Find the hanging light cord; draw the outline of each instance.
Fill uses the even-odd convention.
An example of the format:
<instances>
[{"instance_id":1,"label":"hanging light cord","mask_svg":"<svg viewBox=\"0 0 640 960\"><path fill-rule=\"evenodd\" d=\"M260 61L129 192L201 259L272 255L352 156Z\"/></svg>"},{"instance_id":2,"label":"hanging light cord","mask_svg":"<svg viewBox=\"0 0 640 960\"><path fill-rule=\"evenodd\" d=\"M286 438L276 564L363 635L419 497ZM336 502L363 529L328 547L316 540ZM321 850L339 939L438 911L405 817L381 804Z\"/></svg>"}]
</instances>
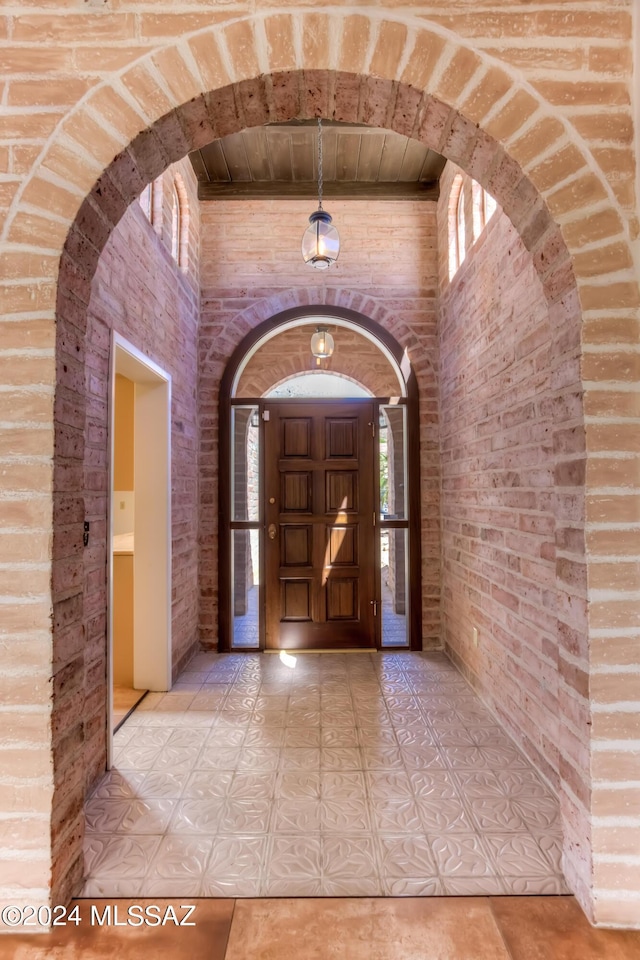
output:
<instances>
[{"instance_id":1,"label":"hanging light cord","mask_svg":"<svg viewBox=\"0 0 640 960\"><path fill-rule=\"evenodd\" d=\"M323 210L322 203L323 181L323 159L322 136L321 118L318 116L318 198L319 210Z\"/></svg>"}]
</instances>

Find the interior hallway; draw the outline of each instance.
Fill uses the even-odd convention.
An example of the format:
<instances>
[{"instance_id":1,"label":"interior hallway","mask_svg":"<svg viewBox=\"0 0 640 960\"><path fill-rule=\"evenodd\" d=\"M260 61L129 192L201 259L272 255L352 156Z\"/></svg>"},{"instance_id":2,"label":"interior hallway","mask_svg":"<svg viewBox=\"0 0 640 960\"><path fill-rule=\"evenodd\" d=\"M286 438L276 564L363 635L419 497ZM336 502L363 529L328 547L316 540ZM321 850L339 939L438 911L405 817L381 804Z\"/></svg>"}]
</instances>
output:
<instances>
[{"instance_id":1,"label":"interior hallway","mask_svg":"<svg viewBox=\"0 0 640 960\"><path fill-rule=\"evenodd\" d=\"M281 660L277 655L200 653L168 694L149 694L114 737L114 767L103 779L86 806L85 862L87 875L83 897L183 896L199 897L417 896L568 893L560 868L562 840L557 799L442 653L306 654Z\"/></svg>"}]
</instances>

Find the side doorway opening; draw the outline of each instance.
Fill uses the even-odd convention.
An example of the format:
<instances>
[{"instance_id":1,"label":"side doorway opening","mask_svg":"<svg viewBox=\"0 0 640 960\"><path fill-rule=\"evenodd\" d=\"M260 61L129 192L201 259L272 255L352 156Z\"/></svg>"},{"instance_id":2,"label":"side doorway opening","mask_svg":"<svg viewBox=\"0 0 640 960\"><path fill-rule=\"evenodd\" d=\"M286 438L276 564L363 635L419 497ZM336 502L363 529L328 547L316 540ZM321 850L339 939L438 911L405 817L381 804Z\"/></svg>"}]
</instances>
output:
<instances>
[{"instance_id":1,"label":"side doorway opening","mask_svg":"<svg viewBox=\"0 0 640 960\"><path fill-rule=\"evenodd\" d=\"M330 314L336 345L341 345L327 363L311 356L309 341L317 323L327 324L327 307L285 312L249 335L231 359L221 386L220 489L220 593L219 650L278 650L421 649L419 466L417 391L407 356L366 318L347 310Z\"/></svg>"},{"instance_id":2,"label":"side doorway opening","mask_svg":"<svg viewBox=\"0 0 640 960\"><path fill-rule=\"evenodd\" d=\"M170 439L171 379L169 375L114 331L112 339L110 394L110 482L108 590L109 616L108 645L108 767L112 761L113 733L148 690L165 691L171 688L171 462Z\"/></svg>"}]
</instances>

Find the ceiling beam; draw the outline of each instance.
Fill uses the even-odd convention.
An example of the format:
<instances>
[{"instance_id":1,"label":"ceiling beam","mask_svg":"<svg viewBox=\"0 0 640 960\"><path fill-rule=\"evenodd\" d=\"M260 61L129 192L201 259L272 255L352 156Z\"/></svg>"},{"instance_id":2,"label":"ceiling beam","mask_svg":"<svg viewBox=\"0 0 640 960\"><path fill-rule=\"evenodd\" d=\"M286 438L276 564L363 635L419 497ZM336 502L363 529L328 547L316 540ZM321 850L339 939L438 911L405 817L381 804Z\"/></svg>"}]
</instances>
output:
<instances>
[{"instance_id":1,"label":"ceiling beam","mask_svg":"<svg viewBox=\"0 0 640 960\"><path fill-rule=\"evenodd\" d=\"M312 181L283 182L263 181L246 181L229 183L198 182L198 198L203 201L233 199L305 199L314 204L317 200L317 184ZM323 186L323 198L329 200L333 199L356 200L424 200L437 201L439 196L439 181L419 182L325 182Z\"/></svg>"}]
</instances>

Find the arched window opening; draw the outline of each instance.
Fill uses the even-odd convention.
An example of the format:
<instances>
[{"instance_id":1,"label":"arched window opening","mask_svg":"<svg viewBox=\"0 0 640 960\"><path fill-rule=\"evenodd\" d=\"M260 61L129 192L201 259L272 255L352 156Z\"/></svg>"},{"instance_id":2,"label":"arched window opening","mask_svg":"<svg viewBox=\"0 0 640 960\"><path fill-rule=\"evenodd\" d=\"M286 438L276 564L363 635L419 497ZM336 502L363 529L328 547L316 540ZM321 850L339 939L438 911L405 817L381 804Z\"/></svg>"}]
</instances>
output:
<instances>
[{"instance_id":1,"label":"arched window opening","mask_svg":"<svg viewBox=\"0 0 640 960\"><path fill-rule=\"evenodd\" d=\"M478 239L485 225L485 203L484 199L485 193L481 185L474 180L472 182L472 219L473 243Z\"/></svg>"},{"instance_id":2,"label":"arched window opening","mask_svg":"<svg viewBox=\"0 0 640 960\"><path fill-rule=\"evenodd\" d=\"M487 191L483 190L482 192L483 208L483 216L484 226L487 223L497 209L497 203L495 200Z\"/></svg>"},{"instance_id":3,"label":"arched window opening","mask_svg":"<svg viewBox=\"0 0 640 960\"><path fill-rule=\"evenodd\" d=\"M180 200L174 183L172 186L171 199L171 253L176 263L179 263L179 256L180 234L181 221Z\"/></svg>"},{"instance_id":4,"label":"arched window opening","mask_svg":"<svg viewBox=\"0 0 640 960\"><path fill-rule=\"evenodd\" d=\"M454 178L449 195L448 214L448 239L449 279L451 280L459 268L464 259L465 251L464 183L462 175L458 174Z\"/></svg>"},{"instance_id":5,"label":"arched window opening","mask_svg":"<svg viewBox=\"0 0 640 960\"><path fill-rule=\"evenodd\" d=\"M372 392L354 379L343 374L323 371L312 371L305 373L295 374L275 385L264 395L269 398L291 398L295 397L304 398L347 398L372 396Z\"/></svg>"},{"instance_id":6,"label":"arched window opening","mask_svg":"<svg viewBox=\"0 0 640 960\"><path fill-rule=\"evenodd\" d=\"M149 182L138 198L141 207L145 215L151 224L153 222L153 190L154 184Z\"/></svg>"},{"instance_id":7,"label":"arched window opening","mask_svg":"<svg viewBox=\"0 0 640 960\"><path fill-rule=\"evenodd\" d=\"M465 190L464 183L461 184L456 210L456 229L457 251L457 257L458 267L463 263L466 255L466 235L465 212Z\"/></svg>"},{"instance_id":8,"label":"arched window opening","mask_svg":"<svg viewBox=\"0 0 640 960\"><path fill-rule=\"evenodd\" d=\"M187 192L180 175L176 174L172 182L171 201L171 253L178 266L185 272L188 268L189 220L189 212Z\"/></svg>"}]
</instances>

